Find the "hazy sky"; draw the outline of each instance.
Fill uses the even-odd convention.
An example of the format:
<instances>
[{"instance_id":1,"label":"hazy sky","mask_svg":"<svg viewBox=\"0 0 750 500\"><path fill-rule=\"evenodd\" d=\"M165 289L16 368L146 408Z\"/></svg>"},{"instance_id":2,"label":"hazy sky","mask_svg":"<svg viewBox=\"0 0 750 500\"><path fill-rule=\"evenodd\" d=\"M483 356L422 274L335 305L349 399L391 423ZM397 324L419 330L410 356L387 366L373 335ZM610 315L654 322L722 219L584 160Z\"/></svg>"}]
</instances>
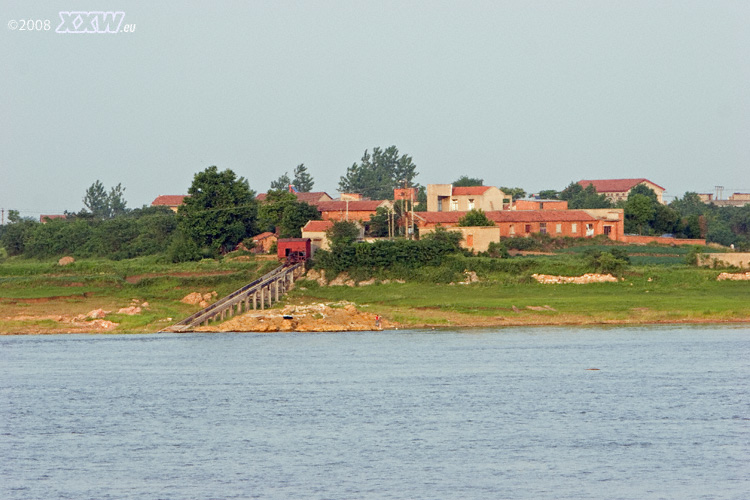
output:
<instances>
[{"instance_id":1,"label":"hazy sky","mask_svg":"<svg viewBox=\"0 0 750 500\"><path fill-rule=\"evenodd\" d=\"M260 193L277 177L303 161L315 179L315 188L335 196L340 175L369 148L393 145L414 158L420 183L449 183L463 174L483 178L487 185L520 186L530 192L563 188L572 181L587 178L646 177L667 188L667 195L680 196L686 191L712 192L715 185L750 192L750 1L735 1L399 1L221 1L213 2L103 1L8 2L0 2L0 209L19 209L27 216L81 209L84 190L98 178L108 187L122 182L130 208L150 203L158 194L185 194L194 174L210 165L232 169ZM135 33L99 34L56 33L62 11L125 11L124 24L135 24ZM49 31L12 31L11 20L51 20Z\"/></svg>"}]
</instances>

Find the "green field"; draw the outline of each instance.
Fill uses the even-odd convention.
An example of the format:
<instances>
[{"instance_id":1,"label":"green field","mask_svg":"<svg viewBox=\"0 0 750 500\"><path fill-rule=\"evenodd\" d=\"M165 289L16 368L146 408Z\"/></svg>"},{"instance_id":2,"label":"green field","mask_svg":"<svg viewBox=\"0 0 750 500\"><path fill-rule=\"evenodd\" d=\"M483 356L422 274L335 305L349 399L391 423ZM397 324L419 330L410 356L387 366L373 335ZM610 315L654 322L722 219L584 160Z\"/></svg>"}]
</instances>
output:
<instances>
[{"instance_id":1,"label":"green field","mask_svg":"<svg viewBox=\"0 0 750 500\"><path fill-rule=\"evenodd\" d=\"M111 261L103 259L85 259L63 267L55 261L42 261L27 259L8 259L0 264L0 332L43 332L47 329L64 328L47 319L33 320L34 316L44 318L51 315L79 315L100 308L112 311L137 303L149 302L149 306L139 315L129 316L114 313L107 315L106 319L118 323L118 332L142 332L157 331L175 320L192 314L199 307L180 303L180 299L192 292L206 293L216 291L219 297L225 295L248 283L277 265L276 260L235 259L209 260L178 264L164 263L153 256L129 260ZM29 319L17 320L28 315Z\"/></svg>"},{"instance_id":2,"label":"green field","mask_svg":"<svg viewBox=\"0 0 750 500\"><path fill-rule=\"evenodd\" d=\"M636 247L630 251L632 264L623 270L618 283L540 285L530 276L534 273L576 276L590 271L576 249L554 255L500 259L452 256L439 267L426 267L410 271L389 269L372 272L360 270L354 278L361 281L373 275L380 279L406 278L407 282L350 287L321 286L310 280L303 280L281 303L334 302L347 300L405 326L625 323L732 321L750 321L750 281L715 281L720 271L684 265L685 249ZM66 330L55 315L79 315L98 308L113 311L105 319L118 323L117 332L143 332L156 331L196 311L198 307L179 302L187 293L215 291L222 296L244 285L277 265L276 260L242 256L180 264L166 263L155 257L115 261L100 259L82 260L63 267L56 262L11 258L0 262L0 333L52 333ZM131 316L115 313L119 308L149 302L140 315ZM458 284L465 276L465 271L475 272L480 281L472 284Z\"/></svg>"}]
</instances>

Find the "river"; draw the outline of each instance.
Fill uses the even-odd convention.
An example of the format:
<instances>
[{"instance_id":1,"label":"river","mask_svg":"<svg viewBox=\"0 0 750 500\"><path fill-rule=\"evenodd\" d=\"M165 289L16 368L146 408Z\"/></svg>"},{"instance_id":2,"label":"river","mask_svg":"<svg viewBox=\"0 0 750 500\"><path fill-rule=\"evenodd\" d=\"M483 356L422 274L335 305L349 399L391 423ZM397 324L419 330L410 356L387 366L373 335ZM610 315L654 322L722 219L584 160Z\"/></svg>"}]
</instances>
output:
<instances>
[{"instance_id":1,"label":"river","mask_svg":"<svg viewBox=\"0 0 750 500\"><path fill-rule=\"evenodd\" d=\"M588 328L519 328L449 331L398 331L320 334L189 334L0 336L0 499L162 499L297 498L330 499L371 498L410 499L426 498L739 499L750 498L750 334L749 326L691 326Z\"/></svg>"}]
</instances>

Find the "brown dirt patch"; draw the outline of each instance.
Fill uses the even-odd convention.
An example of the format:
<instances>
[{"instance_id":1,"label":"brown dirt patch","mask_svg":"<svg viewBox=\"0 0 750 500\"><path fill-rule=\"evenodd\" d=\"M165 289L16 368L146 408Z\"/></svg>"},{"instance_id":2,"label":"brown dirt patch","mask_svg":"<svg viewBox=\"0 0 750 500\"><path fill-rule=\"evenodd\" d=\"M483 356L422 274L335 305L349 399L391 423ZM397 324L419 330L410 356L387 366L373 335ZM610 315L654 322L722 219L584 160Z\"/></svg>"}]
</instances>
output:
<instances>
[{"instance_id":1,"label":"brown dirt patch","mask_svg":"<svg viewBox=\"0 0 750 500\"><path fill-rule=\"evenodd\" d=\"M227 275L236 273L236 270L227 270L225 271L221 271L199 272L201 271L187 272L161 273L148 273L136 275L132 275L125 278L125 281L131 284L136 284L145 278L166 277L206 277Z\"/></svg>"}]
</instances>

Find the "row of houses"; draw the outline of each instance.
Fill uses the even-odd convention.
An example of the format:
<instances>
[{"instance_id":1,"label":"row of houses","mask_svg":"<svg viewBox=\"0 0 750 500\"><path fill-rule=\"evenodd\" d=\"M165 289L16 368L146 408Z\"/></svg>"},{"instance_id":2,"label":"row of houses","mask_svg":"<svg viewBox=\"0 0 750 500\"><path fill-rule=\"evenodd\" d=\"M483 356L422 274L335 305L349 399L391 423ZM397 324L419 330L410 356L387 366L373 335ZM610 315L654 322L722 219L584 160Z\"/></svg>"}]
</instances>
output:
<instances>
[{"instance_id":1,"label":"row of houses","mask_svg":"<svg viewBox=\"0 0 750 500\"><path fill-rule=\"evenodd\" d=\"M449 184L429 184L426 190L427 198L426 211L417 212L401 221L401 225L415 225L417 234L423 235L434 231L438 226L463 233L463 247L478 252L486 251L490 243L509 237L527 237L535 233L572 237L593 237L601 235L615 241L627 241L629 237L624 234L624 211L619 209L569 210L565 200L514 199L495 186L456 187ZM416 191L411 188L394 190L394 200L366 200L355 194L343 194L337 201L325 192L295 193L297 199L315 206L321 214L321 220L310 221L301 229L303 238L310 238L313 251L328 248L326 233L335 221L346 220L357 222L360 228L360 239L365 239L365 229L380 207L393 212L395 200L416 200ZM645 185L654 190L659 201L663 202L664 188L646 179L584 180L578 182L583 188L591 184L600 193L615 201L626 199L629 191L638 185ZM469 211L481 209L494 225L485 227L459 227L459 222ZM268 251L276 240L274 233L263 233L255 237L256 249ZM174 196L159 196L152 205L162 204L176 210L184 197ZM267 194L261 194L257 197L260 202L265 201Z\"/></svg>"}]
</instances>

